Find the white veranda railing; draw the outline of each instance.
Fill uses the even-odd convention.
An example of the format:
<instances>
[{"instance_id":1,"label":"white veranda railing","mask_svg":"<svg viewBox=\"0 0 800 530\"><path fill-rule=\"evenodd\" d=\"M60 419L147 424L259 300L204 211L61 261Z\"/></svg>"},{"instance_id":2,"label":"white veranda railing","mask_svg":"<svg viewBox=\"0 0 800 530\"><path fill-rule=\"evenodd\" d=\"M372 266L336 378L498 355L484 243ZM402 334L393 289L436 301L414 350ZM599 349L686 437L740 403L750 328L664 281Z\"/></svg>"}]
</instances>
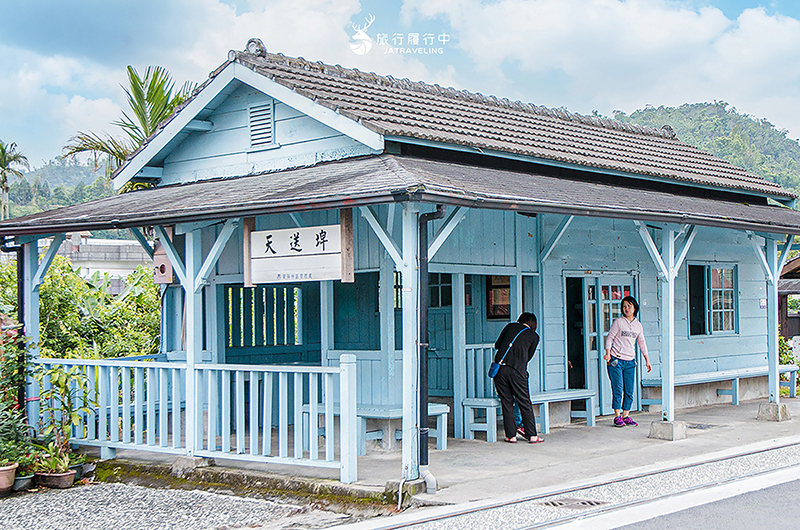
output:
<instances>
[{"instance_id":1,"label":"white veranda railing","mask_svg":"<svg viewBox=\"0 0 800 530\"><path fill-rule=\"evenodd\" d=\"M72 443L116 449L130 449L238 460L333 468L339 468L341 482L354 482L357 478L356 459L356 369L354 355L342 355L339 367L199 364L188 375L194 378L195 400L194 413L187 417L186 396L187 364L183 363L121 360L37 359L34 364L48 368L59 365L69 368L78 366L87 379L86 392L76 395L76 407L89 406L79 425L73 427ZM45 421L37 398L42 391L35 380L29 382L28 417ZM322 425L311 421L306 433L302 429L304 408L313 417L322 417ZM186 441L186 432L194 432L194 440ZM335 421L334 404L339 421Z\"/></svg>"}]
</instances>

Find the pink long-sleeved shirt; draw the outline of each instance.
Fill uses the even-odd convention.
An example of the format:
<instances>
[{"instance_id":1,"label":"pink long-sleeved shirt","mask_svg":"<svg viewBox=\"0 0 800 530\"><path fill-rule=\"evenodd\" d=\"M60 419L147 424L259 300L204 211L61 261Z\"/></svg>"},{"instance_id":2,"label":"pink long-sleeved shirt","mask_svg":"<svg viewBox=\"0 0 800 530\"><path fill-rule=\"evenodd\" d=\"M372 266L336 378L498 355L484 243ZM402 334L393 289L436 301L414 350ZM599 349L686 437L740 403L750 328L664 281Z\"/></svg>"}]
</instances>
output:
<instances>
[{"instance_id":1,"label":"pink long-sleeved shirt","mask_svg":"<svg viewBox=\"0 0 800 530\"><path fill-rule=\"evenodd\" d=\"M635 346L637 342L643 356L647 356L648 352L643 332L643 328L641 323L637 318L630 322L624 317L620 317L613 322L606 338L605 343L605 349L610 350L612 355L617 358L624 360L633 360L635 357Z\"/></svg>"}]
</instances>

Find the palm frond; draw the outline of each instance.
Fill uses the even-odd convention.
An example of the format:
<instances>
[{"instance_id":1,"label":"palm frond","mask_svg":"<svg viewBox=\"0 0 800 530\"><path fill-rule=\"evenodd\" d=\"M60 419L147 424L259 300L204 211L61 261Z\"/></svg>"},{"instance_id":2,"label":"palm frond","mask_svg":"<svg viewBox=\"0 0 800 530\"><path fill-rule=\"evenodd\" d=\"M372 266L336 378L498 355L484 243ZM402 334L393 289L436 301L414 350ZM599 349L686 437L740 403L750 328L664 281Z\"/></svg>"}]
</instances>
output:
<instances>
[{"instance_id":1,"label":"palm frond","mask_svg":"<svg viewBox=\"0 0 800 530\"><path fill-rule=\"evenodd\" d=\"M149 66L141 77L134 67L128 65L127 70L129 87L123 86L130 112L123 112L119 120L111 123L123 129L127 139L117 139L108 135L102 136L98 134L81 132L71 138L64 148L64 157L72 156L78 153L91 152L105 156L106 174L109 178L125 161L128 156L139 147L176 108L187 99L197 84L187 82L173 95L174 83L169 72L161 66Z\"/></svg>"},{"instance_id":2,"label":"palm frond","mask_svg":"<svg viewBox=\"0 0 800 530\"><path fill-rule=\"evenodd\" d=\"M78 132L78 134L70 138L70 139L63 149L63 157L67 157L74 156L80 153L91 153L98 155L105 159L105 173L106 177L110 177L113 172L122 165L133 150L132 145L124 141L113 137L109 135L102 136L99 134L91 132ZM95 170L100 166L95 156Z\"/></svg>"},{"instance_id":3,"label":"palm frond","mask_svg":"<svg viewBox=\"0 0 800 530\"><path fill-rule=\"evenodd\" d=\"M21 179L24 175L21 171L13 166L29 167L28 159L22 153L17 151L17 147L16 143L5 144L0 140L0 190L2 190L2 197L0 197L0 221L9 218L9 202L8 198L9 192L9 187L8 178L13 175Z\"/></svg>"}]
</instances>

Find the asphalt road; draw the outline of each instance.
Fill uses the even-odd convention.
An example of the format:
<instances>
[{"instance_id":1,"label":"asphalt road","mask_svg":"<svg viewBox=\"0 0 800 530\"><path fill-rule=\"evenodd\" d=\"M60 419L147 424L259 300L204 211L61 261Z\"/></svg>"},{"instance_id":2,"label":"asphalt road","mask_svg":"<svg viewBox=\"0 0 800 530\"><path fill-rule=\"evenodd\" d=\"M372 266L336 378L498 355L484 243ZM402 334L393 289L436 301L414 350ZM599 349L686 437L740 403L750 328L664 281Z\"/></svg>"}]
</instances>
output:
<instances>
[{"instance_id":1,"label":"asphalt road","mask_svg":"<svg viewBox=\"0 0 800 530\"><path fill-rule=\"evenodd\" d=\"M741 530L764 529L785 529L798 528L797 501L800 497L800 479L767 488L743 494L654 518L637 523L620 527L625 530L667 530L696 528L709 529Z\"/></svg>"}]
</instances>

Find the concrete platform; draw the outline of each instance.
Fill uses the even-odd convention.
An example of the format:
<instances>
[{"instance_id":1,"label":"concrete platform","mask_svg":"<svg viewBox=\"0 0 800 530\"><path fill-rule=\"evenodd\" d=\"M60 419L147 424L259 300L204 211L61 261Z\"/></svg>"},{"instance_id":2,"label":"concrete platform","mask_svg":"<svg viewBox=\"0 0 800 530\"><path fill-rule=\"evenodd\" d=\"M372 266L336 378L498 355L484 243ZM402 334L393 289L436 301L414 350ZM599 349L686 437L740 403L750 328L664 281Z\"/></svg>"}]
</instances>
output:
<instances>
[{"instance_id":1,"label":"concrete platform","mask_svg":"<svg viewBox=\"0 0 800 530\"><path fill-rule=\"evenodd\" d=\"M745 445L778 443L778 439L800 435L800 421L765 422L757 420L759 406L767 401L763 399L743 402L739 406L716 405L676 411L675 421L685 422L688 436L683 440L670 441L648 438L651 423L660 420L660 413L631 413L639 427L613 428L611 416L598 418L597 426L591 428L579 423L553 429L543 444L509 444L501 441L492 444L479 440L449 439L447 451L439 451L431 444L429 468L439 483L439 490L435 495L419 494L415 498L419 503L440 504L454 504L477 501L518 494L530 490L548 488L555 490L566 485L636 469L656 468L687 461L696 461L723 451L732 452ZM401 456L399 452L386 452L370 449L366 456L358 457L358 480L352 487L356 489L378 491L397 483L401 477ZM296 480L338 479L338 471L332 470L257 464L236 464L235 468L292 477ZM170 463L172 458L165 455L120 450L117 457L138 460L148 459ZM800 413L800 397L780 399L795 417ZM231 463L217 458L217 466L226 466Z\"/></svg>"}]
</instances>

